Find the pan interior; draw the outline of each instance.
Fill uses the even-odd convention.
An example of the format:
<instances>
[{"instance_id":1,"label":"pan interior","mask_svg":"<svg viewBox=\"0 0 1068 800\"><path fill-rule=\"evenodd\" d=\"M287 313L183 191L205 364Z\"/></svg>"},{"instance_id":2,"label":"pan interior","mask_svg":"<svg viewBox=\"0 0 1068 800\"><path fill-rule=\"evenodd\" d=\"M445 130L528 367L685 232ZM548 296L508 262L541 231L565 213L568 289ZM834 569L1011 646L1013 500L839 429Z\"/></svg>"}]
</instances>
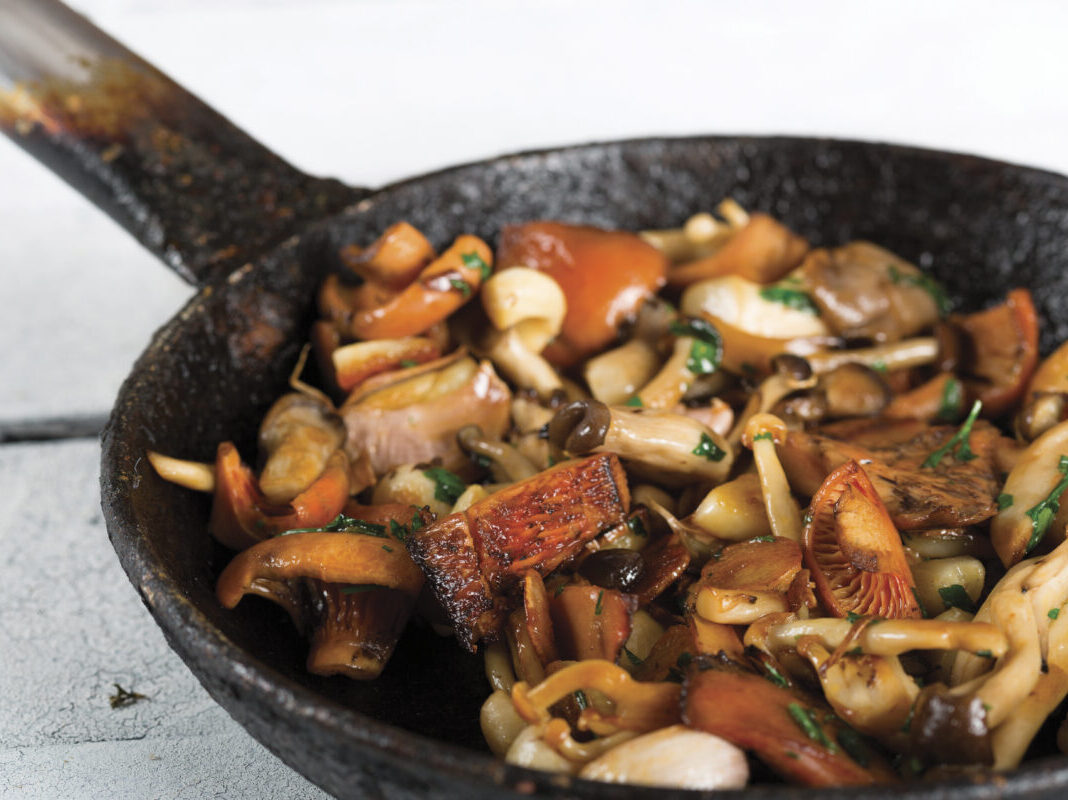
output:
<instances>
[{"instance_id":1,"label":"pan interior","mask_svg":"<svg viewBox=\"0 0 1068 800\"><path fill-rule=\"evenodd\" d=\"M873 144L797 139L705 138L624 142L521 155L450 170L391 186L278 249L197 298L157 335L123 388L105 439L102 484L110 534L126 570L174 645L217 698L260 739L309 777L343 796L349 796L339 770L370 770L374 760L365 741L324 747L296 735L335 716L353 721L352 711L401 730L383 739L382 748L419 757L405 768L417 774L433 761L402 730L482 752L477 710L488 691L480 660L425 628L412 626L380 680L368 684L309 675L302 668L306 650L281 610L250 598L228 613L214 599L214 580L229 555L207 535L208 500L158 480L143 458L147 448L191 459L212 460L218 441L235 440L247 460L253 457L256 425L267 407L283 389L313 315L314 287L345 244L367 244L386 226L404 218L425 232L438 248L465 231L494 241L502 224L544 218L630 229L671 226L731 195L745 208L769 212L819 246L867 238L926 268L942 281L959 309L980 309L1016 286L1030 286L1043 319L1043 352L1068 336L1068 315L1058 311L1059 299L1068 296L1068 178L976 158ZM289 706L306 689L314 693L318 723ZM232 644L243 661L241 672L217 654Z\"/></svg>"}]
</instances>

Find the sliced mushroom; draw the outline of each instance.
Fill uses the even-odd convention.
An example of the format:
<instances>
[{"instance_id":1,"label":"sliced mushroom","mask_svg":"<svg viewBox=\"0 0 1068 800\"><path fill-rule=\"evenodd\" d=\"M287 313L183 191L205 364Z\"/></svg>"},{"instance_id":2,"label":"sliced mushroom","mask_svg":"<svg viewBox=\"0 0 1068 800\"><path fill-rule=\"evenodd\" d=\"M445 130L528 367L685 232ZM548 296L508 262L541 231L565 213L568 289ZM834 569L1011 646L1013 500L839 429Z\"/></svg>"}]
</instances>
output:
<instances>
[{"instance_id":1,"label":"sliced mushroom","mask_svg":"<svg viewBox=\"0 0 1068 800\"><path fill-rule=\"evenodd\" d=\"M561 286L567 302L567 312L560 335L545 351L544 355L552 363L565 368L603 349L615 339L621 322L637 312L642 303L664 283L666 261L661 253L634 234L549 221L539 221L503 227L499 238L498 261L503 266L525 266L545 272Z\"/></svg>"},{"instance_id":2,"label":"sliced mushroom","mask_svg":"<svg viewBox=\"0 0 1068 800\"><path fill-rule=\"evenodd\" d=\"M495 273L484 285L482 291L482 305L495 330L488 338L485 348L487 356L499 367L504 374L521 387L533 389L545 398L563 387L563 383L551 365L541 357L541 352L560 332L567 310L567 303L561 286L546 273L524 267L511 267Z\"/></svg>"},{"instance_id":3,"label":"sliced mushroom","mask_svg":"<svg viewBox=\"0 0 1068 800\"><path fill-rule=\"evenodd\" d=\"M851 338L869 338L878 341L896 341L915 334L936 322L946 305L944 294L935 282L910 263L882 248L867 242L857 241L831 250L821 249L812 251L799 269L825 321L839 334Z\"/></svg>"},{"instance_id":4,"label":"sliced mushroom","mask_svg":"<svg viewBox=\"0 0 1068 800\"><path fill-rule=\"evenodd\" d=\"M259 480L259 487L269 502L276 504L288 503L305 490L319 477L331 455L341 447L345 440L345 425L332 407L317 399L298 393L290 393L283 396L273 404L261 423L259 433L259 446L266 459Z\"/></svg>"},{"instance_id":5,"label":"sliced mushroom","mask_svg":"<svg viewBox=\"0 0 1068 800\"><path fill-rule=\"evenodd\" d=\"M399 465L429 462L438 458L446 469L462 474L470 470L468 457L456 440L457 432L466 425L477 423L488 436L500 438L507 430L511 397L508 388L487 362L479 364L461 352L440 360L394 374L390 383L380 383L377 376L364 384L341 409L351 447L368 455L373 472L379 476Z\"/></svg>"},{"instance_id":6,"label":"sliced mushroom","mask_svg":"<svg viewBox=\"0 0 1068 800\"><path fill-rule=\"evenodd\" d=\"M691 316L707 316L717 323L721 321L752 336L785 340L810 337L826 337L830 332L809 300L803 284L771 287L733 275L702 281L688 287L684 293L680 304L682 312Z\"/></svg>"},{"instance_id":7,"label":"sliced mushroom","mask_svg":"<svg viewBox=\"0 0 1068 800\"><path fill-rule=\"evenodd\" d=\"M602 659L614 662L631 633L631 616L638 606L636 600L618 590L592 585L567 585L548 600L552 618L552 628L560 656L567 660Z\"/></svg>"},{"instance_id":8,"label":"sliced mushroom","mask_svg":"<svg viewBox=\"0 0 1068 800\"><path fill-rule=\"evenodd\" d=\"M663 367L636 395L633 405L653 409L668 409L678 404L695 383L699 377L713 374L719 369L723 353L722 339L714 327L703 318L682 318L672 323L670 331L676 337L671 356Z\"/></svg>"},{"instance_id":9,"label":"sliced mushroom","mask_svg":"<svg viewBox=\"0 0 1068 800\"><path fill-rule=\"evenodd\" d=\"M584 367L584 376L594 398L607 404L622 404L632 397L657 374L661 360L656 348L644 339L634 338L624 344L587 360Z\"/></svg>"},{"instance_id":10,"label":"sliced mushroom","mask_svg":"<svg viewBox=\"0 0 1068 800\"><path fill-rule=\"evenodd\" d=\"M786 611L789 606L786 594L802 567L801 548L794 541L773 538L770 542L737 543L724 548L716 559L711 560L705 565L696 589L695 611L704 619L721 624L748 624L767 614Z\"/></svg>"},{"instance_id":11,"label":"sliced mushroom","mask_svg":"<svg viewBox=\"0 0 1068 800\"><path fill-rule=\"evenodd\" d=\"M441 352L437 345L428 338L411 336L400 339L380 339L340 346L331 353L332 372L340 389L346 393L373 375L431 361L440 357Z\"/></svg>"},{"instance_id":12,"label":"sliced mushroom","mask_svg":"<svg viewBox=\"0 0 1068 800\"><path fill-rule=\"evenodd\" d=\"M616 453L630 464L654 475L657 482L682 484L700 480L720 482L728 475L733 459L732 450L722 438L691 418L668 412L617 406L610 407L593 400L570 403L560 410L549 424L550 442L570 453L609 452Z\"/></svg>"}]
</instances>

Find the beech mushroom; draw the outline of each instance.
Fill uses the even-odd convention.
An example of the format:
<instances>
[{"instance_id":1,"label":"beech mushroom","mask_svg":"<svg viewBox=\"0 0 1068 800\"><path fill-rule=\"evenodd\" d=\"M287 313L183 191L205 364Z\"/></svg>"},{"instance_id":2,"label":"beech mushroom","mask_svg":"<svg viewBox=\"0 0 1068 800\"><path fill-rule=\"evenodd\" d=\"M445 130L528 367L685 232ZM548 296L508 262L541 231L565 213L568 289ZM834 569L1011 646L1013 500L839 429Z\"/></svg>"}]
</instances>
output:
<instances>
[{"instance_id":1,"label":"beech mushroom","mask_svg":"<svg viewBox=\"0 0 1068 800\"><path fill-rule=\"evenodd\" d=\"M749 215L734 201L728 198L721 202L717 209L725 219L721 221L708 212L700 212L689 217L680 228L641 231L640 236L659 250L675 265L712 255L726 243L732 235L749 221Z\"/></svg>"},{"instance_id":2,"label":"beech mushroom","mask_svg":"<svg viewBox=\"0 0 1068 800\"><path fill-rule=\"evenodd\" d=\"M628 400L628 405L653 409L667 409L676 405L693 385L698 377L715 373L721 364L723 347L721 338L715 328L706 321L699 318L684 318L672 323L670 330L676 337L671 356L663 367L638 393L634 402Z\"/></svg>"},{"instance_id":3,"label":"beech mushroom","mask_svg":"<svg viewBox=\"0 0 1068 800\"><path fill-rule=\"evenodd\" d=\"M607 782L701 790L740 788L747 786L749 770L744 752L720 737L677 724L657 731L639 736L617 745L582 768L578 777Z\"/></svg>"},{"instance_id":4,"label":"beech mushroom","mask_svg":"<svg viewBox=\"0 0 1068 800\"><path fill-rule=\"evenodd\" d=\"M784 441L786 434L785 424L776 416L761 413L749 418L742 437L743 444L752 450L758 473L768 519L775 536L798 542L803 537L800 510L792 495L790 487L776 451L776 444Z\"/></svg>"},{"instance_id":5,"label":"beech mushroom","mask_svg":"<svg viewBox=\"0 0 1068 800\"><path fill-rule=\"evenodd\" d=\"M489 748L497 756L503 758L523 730L527 728L527 724L517 713L511 700L510 689L496 688L481 706L479 718L481 730Z\"/></svg>"},{"instance_id":6,"label":"beech mushroom","mask_svg":"<svg viewBox=\"0 0 1068 800\"><path fill-rule=\"evenodd\" d=\"M561 409L549 423L549 441L569 453L612 452L655 476L657 482L684 483L700 480L720 482L728 475L733 459L731 448L722 438L691 418L668 412L616 406L611 407L594 400L573 402Z\"/></svg>"},{"instance_id":7,"label":"beech mushroom","mask_svg":"<svg viewBox=\"0 0 1068 800\"><path fill-rule=\"evenodd\" d=\"M261 423L259 433L259 445L266 458L259 480L259 487L269 502L277 504L287 503L311 485L322 472L330 456L341 447L345 440L345 425L334 409L320 400L297 393L290 393L283 396L273 404Z\"/></svg>"},{"instance_id":8,"label":"beech mushroom","mask_svg":"<svg viewBox=\"0 0 1068 800\"><path fill-rule=\"evenodd\" d=\"M490 436L501 438L507 428L511 396L507 385L497 376L488 362L479 364L461 351L437 361L387 376L377 376L368 381L347 400L341 411L348 433L348 440L353 449L367 453L374 473L379 476L399 465L429 462L439 458L443 467L461 474L470 470L469 459L456 440L457 431L469 424L477 424Z\"/></svg>"},{"instance_id":9,"label":"beech mushroom","mask_svg":"<svg viewBox=\"0 0 1068 800\"><path fill-rule=\"evenodd\" d=\"M487 437L478 425L469 425L460 429L457 434L458 443L468 453L478 455L490 460L496 479L504 481L513 482L525 480L539 471L530 461L513 447L505 442Z\"/></svg>"},{"instance_id":10,"label":"beech mushroom","mask_svg":"<svg viewBox=\"0 0 1068 800\"><path fill-rule=\"evenodd\" d=\"M690 518L694 523L718 538L730 541L742 541L771 534L771 528L764 502L759 475L755 473L746 473L733 480L722 484L710 490Z\"/></svg>"},{"instance_id":11,"label":"beech mushroom","mask_svg":"<svg viewBox=\"0 0 1068 800\"><path fill-rule=\"evenodd\" d=\"M568 308L564 293L557 282L546 273L523 267L511 267L495 273L482 288L482 305L495 330L488 338L485 349L487 355L503 373L521 387L533 389L545 398L563 387L563 383L551 365L540 356L541 352L560 332Z\"/></svg>"},{"instance_id":12,"label":"beech mushroom","mask_svg":"<svg viewBox=\"0 0 1068 800\"><path fill-rule=\"evenodd\" d=\"M623 404L632 397L657 374L661 360L655 347L644 339L633 338L624 344L587 360L584 369L584 376L594 398L607 404Z\"/></svg>"},{"instance_id":13,"label":"beech mushroom","mask_svg":"<svg viewBox=\"0 0 1068 800\"><path fill-rule=\"evenodd\" d=\"M147 456L155 471L165 480L195 491L212 493L215 488L215 474L213 465L205 463L174 458L152 451L148 451Z\"/></svg>"},{"instance_id":14,"label":"beech mushroom","mask_svg":"<svg viewBox=\"0 0 1068 800\"><path fill-rule=\"evenodd\" d=\"M756 415L765 414L784 398L795 392L813 388L818 383L806 359L790 354L780 354L772 359L773 374L763 380L750 396L745 407L739 414L726 440L735 445L742 440L742 436L752 418Z\"/></svg>"}]
</instances>

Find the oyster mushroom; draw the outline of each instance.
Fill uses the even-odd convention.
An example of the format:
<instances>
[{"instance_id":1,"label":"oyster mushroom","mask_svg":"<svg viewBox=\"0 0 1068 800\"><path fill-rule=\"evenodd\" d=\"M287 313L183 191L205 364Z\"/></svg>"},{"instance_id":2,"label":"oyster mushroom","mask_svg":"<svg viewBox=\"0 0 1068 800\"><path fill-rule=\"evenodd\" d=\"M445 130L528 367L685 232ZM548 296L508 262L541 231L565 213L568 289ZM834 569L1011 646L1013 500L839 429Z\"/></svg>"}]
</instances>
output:
<instances>
[{"instance_id":1,"label":"oyster mushroom","mask_svg":"<svg viewBox=\"0 0 1068 800\"><path fill-rule=\"evenodd\" d=\"M261 423L259 431L259 447L266 457L259 479L259 487L269 502L276 504L287 503L311 485L322 472L330 456L341 447L345 440L345 425L334 409L321 400L298 393L290 393L283 396L273 404Z\"/></svg>"},{"instance_id":2,"label":"oyster mushroom","mask_svg":"<svg viewBox=\"0 0 1068 800\"><path fill-rule=\"evenodd\" d=\"M506 376L521 387L533 389L544 398L563 388L563 383L551 365L540 356L541 352L560 332L568 307L563 291L555 280L544 272L524 267L511 267L495 273L484 285L482 291L482 305L495 330L488 338L485 348L486 354Z\"/></svg>"},{"instance_id":3,"label":"oyster mushroom","mask_svg":"<svg viewBox=\"0 0 1068 800\"><path fill-rule=\"evenodd\" d=\"M367 453L374 475L382 475L397 466L439 460L444 468L462 474L470 469L468 457L456 440L456 433L467 424L478 424L488 436L500 438L508 427L510 392L487 361L479 364L461 351L442 359L395 373L375 377L365 382L346 402L340 412L348 432L348 442L352 449Z\"/></svg>"},{"instance_id":4,"label":"oyster mushroom","mask_svg":"<svg viewBox=\"0 0 1068 800\"><path fill-rule=\"evenodd\" d=\"M669 412L617 406L610 407L593 399L571 403L559 410L549 424L549 438L551 443L570 453L611 452L655 476L658 482L688 483L697 480L720 482L728 475L734 458L731 449L722 438L691 418Z\"/></svg>"}]
</instances>

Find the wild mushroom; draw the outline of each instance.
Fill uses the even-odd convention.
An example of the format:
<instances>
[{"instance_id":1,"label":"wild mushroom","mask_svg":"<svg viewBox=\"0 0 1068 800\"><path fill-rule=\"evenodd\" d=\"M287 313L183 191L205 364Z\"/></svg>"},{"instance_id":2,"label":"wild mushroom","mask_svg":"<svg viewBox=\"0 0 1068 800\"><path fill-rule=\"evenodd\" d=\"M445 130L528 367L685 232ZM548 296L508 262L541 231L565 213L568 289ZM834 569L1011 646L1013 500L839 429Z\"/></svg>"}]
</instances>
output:
<instances>
[{"instance_id":1,"label":"wild mushroom","mask_svg":"<svg viewBox=\"0 0 1068 800\"><path fill-rule=\"evenodd\" d=\"M158 475L165 480L195 491L212 493L215 488L215 472L212 464L192 461L170 457L154 451L147 451L147 457Z\"/></svg>"},{"instance_id":2,"label":"wild mushroom","mask_svg":"<svg viewBox=\"0 0 1068 800\"><path fill-rule=\"evenodd\" d=\"M942 422L957 422L964 416L966 395L963 383L951 373L942 372L919 386L910 390L896 395L885 408L884 416L894 419L912 419Z\"/></svg>"},{"instance_id":3,"label":"wild mushroom","mask_svg":"<svg viewBox=\"0 0 1068 800\"><path fill-rule=\"evenodd\" d=\"M826 337L830 333L801 283L786 283L782 285L768 286L734 275L700 281L688 287L681 298L680 309L684 314L694 317L708 317L715 323L721 321L752 336L787 340L812 337Z\"/></svg>"},{"instance_id":4,"label":"wild mushroom","mask_svg":"<svg viewBox=\"0 0 1068 800\"><path fill-rule=\"evenodd\" d=\"M615 340L621 323L636 313L643 302L663 285L667 262L661 253L634 234L550 221L539 221L503 227L500 235L497 256L498 263L505 266L524 266L544 272L558 283L566 298L567 311L559 337L544 351L545 359L560 367L567 367L603 349Z\"/></svg>"},{"instance_id":5,"label":"wild mushroom","mask_svg":"<svg viewBox=\"0 0 1068 800\"><path fill-rule=\"evenodd\" d=\"M495 689L481 706L479 718L481 731L491 751L498 757L503 758L522 731L527 728L527 724L517 713L511 700L509 686L509 690Z\"/></svg>"},{"instance_id":6,"label":"wild mushroom","mask_svg":"<svg viewBox=\"0 0 1068 800\"><path fill-rule=\"evenodd\" d=\"M997 554L1006 568L1013 565L1035 549L1048 535L1053 545L1063 541L1068 520L1068 433L1068 420L1051 428L1027 447L1008 476L998 502L1000 509L991 524L990 537ZM1062 500L1066 500L1063 512L1061 506Z\"/></svg>"},{"instance_id":7,"label":"wild mushroom","mask_svg":"<svg viewBox=\"0 0 1068 800\"><path fill-rule=\"evenodd\" d=\"M492 254L485 242L475 236L462 235L445 251L421 271L416 279L398 293L386 298L378 298L359 307L352 313L346 331L355 339L394 339L423 333L472 299L482 283L492 274Z\"/></svg>"},{"instance_id":8,"label":"wild mushroom","mask_svg":"<svg viewBox=\"0 0 1068 800\"><path fill-rule=\"evenodd\" d=\"M695 611L703 619L722 624L748 624L767 614L786 611L789 607L786 594L802 567L802 553L797 543L789 540L772 538L771 541L738 543L727 546L719 553L719 557L708 562L702 570L700 581L696 585Z\"/></svg>"},{"instance_id":9,"label":"wild mushroom","mask_svg":"<svg viewBox=\"0 0 1068 800\"><path fill-rule=\"evenodd\" d=\"M718 219L708 212L700 212L689 217L680 228L641 231L640 236L663 253L673 265L689 262L712 255L721 248L734 234L748 223L750 217L733 199L727 198L716 209L724 219Z\"/></svg>"},{"instance_id":10,"label":"wild mushroom","mask_svg":"<svg viewBox=\"0 0 1068 800\"><path fill-rule=\"evenodd\" d=\"M568 660L602 659L614 662L631 633L631 616L637 607L637 600L617 590L594 585L572 585L565 586L547 600L552 620L552 629L559 657Z\"/></svg>"},{"instance_id":11,"label":"wild mushroom","mask_svg":"<svg viewBox=\"0 0 1068 800\"><path fill-rule=\"evenodd\" d=\"M373 375L401 368L410 367L439 358L441 354L440 348L428 338L410 336L399 339L379 339L340 346L332 352L331 359L334 375L340 389L346 393Z\"/></svg>"},{"instance_id":12,"label":"wild mushroom","mask_svg":"<svg viewBox=\"0 0 1068 800\"><path fill-rule=\"evenodd\" d=\"M587 360L584 367L584 376L594 398L607 404L622 404L631 398L656 375L661 363L660 357L655 347L644 339L633 338L624 344Z\"/></svg>"},{"instance_id":13,"label":"wild mushroom","mask_svg":"<svg viewBox=\"0 0 1068 800\"><path fill-rule=\"evenodd\" d=\"M530 461L513 447L505 442L487 437L478 425L469 425L460 429L457 434L457 439L460 445L467 453L488 459L498 481L518 482L531 477L539 471Z\"/></svg>"},{"instance_id":14,"label":"wild mushroom","mask_svg":"<svg viewBox=\"0 0 1068 800\"><path fill-rule=\"evenodd\" d=\"M570 453L612 452L655 477L657 482L688 483L697 480L720 482L728 475L734 457L731 449L722 438L691 418L668 412L617 406L611 408L593 399L572 403L559 410L549 424L549 438L551 443Z\"/></svg>"},{"instance_id":15,"label":"wild mushroom","mask_svg":"<svg viewBox=\"0 0 1068 800\"><path fill-rule=\"evenodd\" d=\"M480 638L496 635L504 621L509 604L507 595L529 569L544 575L575 556L600 532L625 520L630 499L625 475L615 456L602 454L579 460L565 462L494 493L460 513L451 514L407 538L406 543L417 563L423 568L439 602L448 613L461 642L472 652Z\"/></svg>"},{"instance_id":16,"label":"wild mushroom","mask_svg":"<svg viewBox=\"0 0 1068 800\"><path fill-rule=\"evenodd\" d=\"M330 456L341 447L345 440L345 425L333 408L315 398L297 393L290 393L283 396L273 404L261 423L259 433L259 446L266 459L259 480L259 487L269 502L276 504L287 503L310 486L322 472Z\"/></svg>"},{"instance_id":17,"label":"wild mushroom","mask_svg":"<svg viewBox=\"0 0 1068 800\"><path fill-rule=\"evenodd\" d=\"M579 773L580 778L605 782L700 790L742 788L747 785L749 770L744 752L720 737L677 724L657 731L639 736L617 745L582 768Z\"/></svg>"},{"instance_id":18,"label":"wild mushroom","mask_svg":"<svg viewBox=\"0 0 1068 800\"><path fill-rule=\"evenodd\" d=\"M826 417L831 418L875 416L884 410L892 398L889 388L878 371L861 364L851 363L841 366L827 373L820 375L816 390L823 396Z\"/></svg>"},{"instance_id":19,"label":"wild mushroom","mask_svg":"<svg viewBox=\"0 0 1068 800\"><path fill-rule=\"evenodd\" d=\"M944 292L935 281L908 262L882 248L867 242L857 241L838 248L813 250L798 270L825 320L838 334L851 338L870 338L879 342L900 340L932 325L949 308Z\"/></svg>"},{"instance_id":20,"label":"wild mushroom","mask_svg":"<svg viewBox=\"0 0 1068 800\"><path fill-rule=\"evenodd\" d=\"M802 527L799 507L792 495L790 487L777 454L776 445L784 441L786 434L785 424L774 415L760 413L753 416L748 420L742 438L743 444L752 450L760 481L765 507L770 525L775 536L798 542L802 539Z\"/></svg>"},{"instance_id":21,"label":"wild mushroom","mask_svg":"<svg viewBox=\"0 0 1068 800\"><path fill-rule=\"evenodd\" d=\"M918 600L928 615L935 616L952 607L956 607L973 614L984 585L986 571L980 559L965 555L946 558L934 558L912 563L911 568Z\"/></svg>"},{"instance_id":22,"label":"wild mushroom","mask_svg":"<svg viewBox=\"0 0 1068 800\"><path fill-rule=\"evenodd\" d=\"M734 233L718 251L704 258L671 269L667 278L672 286L687 286L701 280L726 275L738 275L755 282L768 283L776 280L800 264L809 247L808 242L768 215L760 212L749 216L746 224Z\"/></svg>"},{"instance_id":23,"label":"wild mushroom","mask_svg":"<svg viewBox=\"0 0 1068 800\"><path fill-rule=\"evenodd\" d=\"M689 519L712 535L728 541L743 541L771 534L771 527L764 504L759 474L749 472L711 489Z\"/></svg>"},{"instance_id":24,"label":"wild mushroom","mask_svg":"<svg viewBox=\"0 0 1068 800\"><path fill-rule=\"evenodd\" d=\"M771 361L773 374L765 378L750 395L745 407L738 415L731 431L727 436L727 441L735 446L740 442L749 422L754 416L767 413L784 398L795 392L813 388L817 385L817 380L806 360L798 356L786 353L775 356Z\"/></svg>"},{"instance_id":25,"label":"wild mushroom","mask_svg":"<svg viewBox=\"0 0 1068 800\"><path fill-rule=\"evenodd\" d=\"M368 247L363 249L350 245L341 249L340 257L345 268L366 281L378 283L396 290L402 289L413 281L422 269L435 258L434 248L421 232L405 221L400 221L390 226Z\"/></svg>"},{"instance_id":26,"label":"wild mushroom","mask_svg":"<svg viewBox=\"0 0 1068 800\"><path fill-rule=\"evenodd\" d=\"M839 617L849 614L872 615L888 618L919 617L921 613L916 596L914 579L905 557L900 537L879 497L863 469L851 460L830 474L812 500L803 534L805 561L812 573L818 595L829 612Z\"/></svg>"},{"instance_id":27,"label":"wild mushroom","mask_svg":"<svg viewBox=\"0 0 1068 800\"><path fill-rule=\"evenodd\" d=\"M495 330L488 338L485 346L486 354L506 376L521 387L533 389L544 398L556 391L563 388L563 383L551 365L540 356L541 352L560 332L568 307L563 291L555 280L544 272L524 267L511 267L495 273L484 285L482 291L482 305Z\"/></svg>"},{"instance_id":28,"label":"wild mushroom","mask_svg":"<svg viewBox=\"0 0 1068 800\"><path fill-rule=\"evenodd\" d=\"M353 449L367 454L374 474L382 475L399 465L429 462L440 458L442 467L462 475L470 470L469 458L456 441L456 433L467 424L478 424L488 436L501 437L507 429L511 396L507 385L497 376L488 362L478 363L461 351L449 356L411 369L370 378L346 402L340 412L348 432L348 441Z\"/></svg>"},{"instance_id":29,"label":"wild mushroom","mask_svg":"<svg viewBox=\"0 0 1068 800\"><path fill-rule=\"evenodd\" d=\"M918 337L899 341L889 342L866 348L829 350L813 354L806 357L814 372L821 374L829 372L846 364L861 364L874 369L890 371L925 365L935 362L939 355L939 343L934 337Z\"/></svg>"},{"instance_id":30,"label":"wild mushroom","mask_svg":"<svg viewBox=\"0 0 1068 800\"><path fill-rule=\"evenodd\" d=\"M722 359L723 347L722 340L714 326L701 318L683 318L670 325L670 331L676 337L671 356L663 367L638 393L633 400L628 400L626 404L652 409L668 409L677 405L699 376L713 374L719 367Z\"/></svg>"}]
</instances>

